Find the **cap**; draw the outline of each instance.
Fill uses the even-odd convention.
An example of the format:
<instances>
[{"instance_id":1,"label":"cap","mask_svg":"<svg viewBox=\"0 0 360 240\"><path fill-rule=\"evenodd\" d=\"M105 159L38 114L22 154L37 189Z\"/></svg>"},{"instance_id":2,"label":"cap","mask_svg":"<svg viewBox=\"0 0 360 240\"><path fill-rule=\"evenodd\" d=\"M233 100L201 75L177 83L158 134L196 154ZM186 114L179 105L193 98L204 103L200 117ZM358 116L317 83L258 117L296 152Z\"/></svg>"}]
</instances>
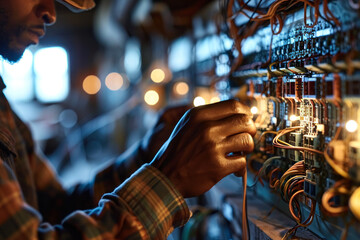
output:
<instances>
[{"instance_id":1,"label":"cap","mask_svg":"<svg viewBox=\"0 0 360 240\"><path fill-rule=\"evenodd\" d=\"M89 10L96 6L94 0L56 0L61 3L67 7L72 11L75 12L79 12Z\"/></svg>"}]
</instances>

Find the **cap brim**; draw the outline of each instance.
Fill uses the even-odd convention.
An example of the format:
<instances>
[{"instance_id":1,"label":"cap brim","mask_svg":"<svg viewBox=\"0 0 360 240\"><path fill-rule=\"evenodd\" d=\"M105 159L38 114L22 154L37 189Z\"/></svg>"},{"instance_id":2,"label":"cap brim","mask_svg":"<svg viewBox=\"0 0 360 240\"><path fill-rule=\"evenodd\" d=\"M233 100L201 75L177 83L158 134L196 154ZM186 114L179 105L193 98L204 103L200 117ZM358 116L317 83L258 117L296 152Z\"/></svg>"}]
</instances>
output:
<instances>
[{"instance_id":1,"label":"cap brim","mask_svg":"<svg viewBox=\"0 0 360 240\"><path fill-rule=\"evenodd\" d=\"M80 12L89 10L95 7L95 2L92 0L57 0L57 1L65 6L73 12Z\"/></svg>"}]
</instances>

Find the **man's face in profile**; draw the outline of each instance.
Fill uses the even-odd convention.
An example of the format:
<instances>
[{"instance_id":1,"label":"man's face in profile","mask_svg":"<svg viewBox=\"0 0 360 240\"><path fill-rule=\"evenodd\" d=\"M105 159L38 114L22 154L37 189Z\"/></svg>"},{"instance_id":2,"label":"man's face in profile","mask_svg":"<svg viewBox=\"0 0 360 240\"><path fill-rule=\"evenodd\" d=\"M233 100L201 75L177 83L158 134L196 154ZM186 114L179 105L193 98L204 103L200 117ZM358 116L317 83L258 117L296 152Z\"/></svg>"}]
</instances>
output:
<instances>
[{"instance_id":1,"label":"man's face in profile","mask_svg":"<svg viewBox=\"0 0 360 240\"><path fill-rule=\"evenodd\" d=\"M55 22L56 16L54 2L54 0L40 0L36 1L32 0L0 0L0 54L5 59L11 62L15 62L19 60L26 48L32 44L38 44L39 40L45 33L45 26Z\"/></svg>"}]
</instances>

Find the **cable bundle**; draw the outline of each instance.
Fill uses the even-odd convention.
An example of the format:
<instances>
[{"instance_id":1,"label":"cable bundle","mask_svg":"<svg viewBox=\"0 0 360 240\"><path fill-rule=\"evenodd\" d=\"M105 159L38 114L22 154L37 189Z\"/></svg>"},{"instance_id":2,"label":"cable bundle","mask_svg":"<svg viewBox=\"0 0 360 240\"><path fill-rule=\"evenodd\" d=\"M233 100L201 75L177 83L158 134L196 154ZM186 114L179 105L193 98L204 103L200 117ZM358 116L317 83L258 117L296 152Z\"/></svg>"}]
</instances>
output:
<instances>
[{"instance_id":1,"label":"cable bundle","mask_svg":"<svg viewBox=\"0 0 360 240\"><path fill-rule=\"evenodd\" d=\"M234 41L234 46L239 54L232 66L230 72L234 72L241 64L243 60L242 47L242 41L247 38L255 34L255 33L262 24L270 23L272 34L277 35L281 33L284 25L284 21L291 10L303 3L304 9L304 25L308 28L313 28L318 22L319 17L321 17L320 12L320 0L277 0L268 7L267 9L261 8L262 0L257 3L256 7L249 6L250 0L247 1L241 0L236 1L238 9L234 12L235 4L235 0L229 0L227 5L226 16L227 23L229 27L229 32L230 36ZM330 10L328 6L328 0L323 0L323 10L326 20L334 22L337 26L341 26L339 21ZM307 10L308 6L314 9L314 22L310 25L307 21ZM249 19L247 23L241 26L237 26L235 20L239 15L243 15ZM272 43L270 43L270 54L271 52L271 47Z\"/></svg>"},{"instance_id":2,"label":"cable bundle","mask_svg":"<svg viewBox=\"0 0 360 240\"><path fill-rule=\"evenodd\" d=\"M280 137L286 134L302 128L304 128L300 126L296 126L298 127L292 127L281 130L278 133L273 140L273 143L275 147L286 149L297 150L302 151L306 151L319 154L324 156L324 152L315 149L298 146L292 146L291 144L283 142L284 141L279 140Z\"/></svg>"}]
</instances>

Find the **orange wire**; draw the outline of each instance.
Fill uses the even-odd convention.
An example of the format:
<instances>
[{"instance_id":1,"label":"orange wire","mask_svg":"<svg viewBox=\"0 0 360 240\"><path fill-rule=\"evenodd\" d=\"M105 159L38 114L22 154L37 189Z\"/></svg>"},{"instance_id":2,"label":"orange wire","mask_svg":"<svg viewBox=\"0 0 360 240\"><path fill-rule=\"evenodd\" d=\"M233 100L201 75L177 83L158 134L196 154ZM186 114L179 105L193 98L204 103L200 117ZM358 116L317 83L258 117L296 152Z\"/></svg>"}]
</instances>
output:
<instances>
[{"instance_id":1,"label":"orange wire","mask_svg":"<svg viewBox=\"0 0 360 240\"><path fill-rule=\"evenodd\" d=\"M290 68L290 63L295 60L297 59L290 59L292 60L288 61L287 65L287 69L291 71L292 73L297 74L297 72L290 69L289 66Z\"/></svg>"},{"instance_id":2,"label":"orange wire","mask_svg":"<svg viewBox=\"0 0 360 240\"><path fill-rule=\"evenodd\" d=\"M277 189L279 185L280 181L279 183L279 179L275 178L274 180L272 177L273 176L275 172L280 172L281 170L280 168L277 168L273 169L270 173L269 180L269 184L270 188Z\"/></svg>"},{"instance_id":3,"label":"orange wire","mask_svg":"<svg viewBox=\"0 0 360 240\"><path fill-rule=\"evenodd\" d=\"M318 1L315 2L314 6L311 7L314 7L315 9L315 20L313 24L312 25L308 25L307 22L307 5L312 6L306 1L304 3L304 25L308 28L315 28L313 27L317 24L320 13L319 12L319 6L320 2Z\"/></svg>"},{"instance_id":4,"label":"orange wire","mask_svg":"<svg viewBox=\"0 0 360 240\"><path fill-rule=\"evenodd\" d=\"M299 225L304 226L309 226L312 222L314 218L315 210L315 203L313 199L311 197L311 210L309 215L307 219L303 222L301 223L300 221L302 220L297 216L295 215L294 210L292 204L293 201L295 197L301 193L304 193L304 190L300 190L293 194L289 201L289 209L292 216L296 221Z\"/></svg>"},{"instance_id":5,"label":"orange wire","mask_svg":"<svg viewBox=\"0 0 360 240\"><path fill-rule=\"evenodd\" d=\"M341 25L339 21L333 14L329 9L328 6L328 0L323 0L323 9L325 16L328 20L332 21L338 26L340 26Z\"/></svg>"},{"instance_id":6,"label":"orange wire","mask_svg":"<svg viewBox=\"0 0 360 240\"><path fill-rule=\"evenodd\" d=\"M296 221L296 222L300 222L300 217L295 215L292 204L293 200L295 197L296 196L299 194L304 192L304 190L300 190L298 191L292 195L289 201L289 209L292 216Z\"/></svg>"},{"instance_id":7,"label":"orange wire","mask_svg":"<svg viewBox=\"0 0 360 240\"><path fill-rule=\"evenodd\" d=\"M304 3L304 22L305 26L309 28L313 28L317 24L319 16L320 16L319 9L320 0L315 0L314 2L307 0L277 0L269 7L267 12L265 13L257 8L251 7L246 4L243 0L239 0L238 3L241 9L237 12L233 14L234 0L229 0L227 11L227 19L229 26L229 30L231 38L234 39L234 46L238 52L238 56L231 67L229 74L237 70L243 61L242 46L242 41L248 37L253 35L258 28L262 22L270 20L271 30L274 36L281 33L284 25L284 20L286 17L286 12L294 6L299 3ZM252 24L250 28L246 29L243 34L239 34L239 29L236 25L235 20L239 14L242 14L248 18L251 22L255 22L255 24ZM315 9L315 19L312 25L308 25L306 21L307 15L307 5ZM326 12L326 16L334 21L336 20L332 13L328 9L327 2L328 1L324 0L324 11ZM246 11L249 11L257 14L258 15L252 18ZM295 74L297 72L291 71ZM276 29L278 25L278 29Z\"/></svg>"},{"instance_id":8,"label":"orange wire","mask_svg":"<svg viewBox=\"0 0 360 240\"><path fill-rule=\"evenodd\" d=\"M341 186L343 186L348 189L351 189L351 185L352 186L350 181L346 179L342 179L338 181L332 186L332 187L325 192L324 193L321 200L322 204L322 207L326 214L330 216L338 216L348 212L348 207L347 205L343 206L334 206L329 203L332 198L338 195L343 195L346 193L340 193L337 189Z\"/></svg>"}]
</instances>

